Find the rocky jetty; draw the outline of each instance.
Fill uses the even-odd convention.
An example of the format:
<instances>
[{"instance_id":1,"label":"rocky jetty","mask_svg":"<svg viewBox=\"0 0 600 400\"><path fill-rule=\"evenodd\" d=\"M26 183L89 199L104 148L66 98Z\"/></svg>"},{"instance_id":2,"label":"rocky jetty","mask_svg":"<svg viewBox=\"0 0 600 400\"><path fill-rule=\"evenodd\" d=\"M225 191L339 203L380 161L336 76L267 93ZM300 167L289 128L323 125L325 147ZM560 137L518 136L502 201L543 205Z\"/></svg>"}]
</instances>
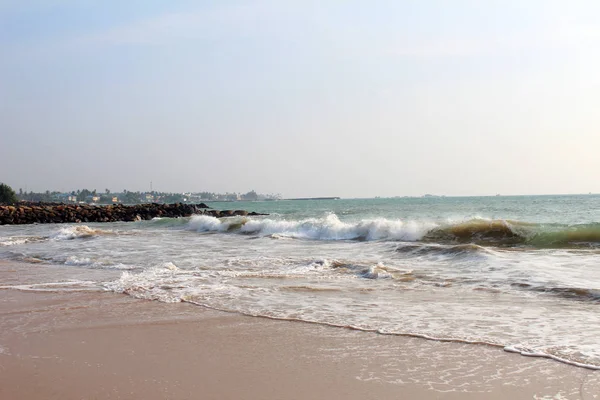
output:
<instances>
[{"instance_id":1,"label":"rocky jetty","mask_svg":"<svg viewBox=\"0 0 600 400\"><path fill-rule=\"evenodd\" d=\"M68 204L48 203L22 203L14 205L0 205L0 225L15 224L50 223L108 222L149 220L156 217L165 217L169 218L186 217L196 214L202 214L216 217L258 215L267 215L243 210L226 210L222 211L211 209L204 203L198 204L159 204L155 203L149 204L127 205L118 204L108 205Z\"/></svg>"}]
</instances>

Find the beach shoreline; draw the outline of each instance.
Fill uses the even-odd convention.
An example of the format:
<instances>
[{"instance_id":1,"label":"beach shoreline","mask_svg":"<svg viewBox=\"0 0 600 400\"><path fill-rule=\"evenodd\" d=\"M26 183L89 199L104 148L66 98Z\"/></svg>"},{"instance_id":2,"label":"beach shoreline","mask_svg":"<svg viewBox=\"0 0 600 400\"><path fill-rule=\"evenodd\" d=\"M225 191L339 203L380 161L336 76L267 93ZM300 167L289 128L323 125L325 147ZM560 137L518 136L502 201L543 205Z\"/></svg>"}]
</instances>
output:
<instances>
[{"instance_id":1,"label":"beach shoreline","mask_svg":"<svg viewBox=\"0 0 600 400\"><path fill-rule=\"evenodd\" d=\"M600 391L600 373L540 358L529 358L485 346L438 342L287 321L277 321L211 310L185 303L160 303L107 292L32 292L3 288L0 292L0 320L3 330L0 336L0 398L5 399L259 399L328 399L334 397L352 399L420 398L425 399L530 399L534 398L593 399ZM1 263L0 268L21 268L10 263Z\"/></svg>"}]
</instances>

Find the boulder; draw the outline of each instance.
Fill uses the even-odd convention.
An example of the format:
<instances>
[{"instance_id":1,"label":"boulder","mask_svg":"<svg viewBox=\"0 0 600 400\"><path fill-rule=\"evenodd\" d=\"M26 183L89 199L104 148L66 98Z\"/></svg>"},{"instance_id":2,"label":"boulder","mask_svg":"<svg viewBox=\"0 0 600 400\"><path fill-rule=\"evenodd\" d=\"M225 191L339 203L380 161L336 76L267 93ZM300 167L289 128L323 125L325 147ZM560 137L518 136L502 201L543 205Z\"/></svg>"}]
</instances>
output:
<instances>
[{"instance_id":1,"label":"boulder","mask_svg":"<svg viewBox=\"0 0 600 400\"><path fill-rule=\"evenodd\" d=\"M142 204L129 206L121 204L102 206L93 206L85 204L37 203L27 203L23 202L15 206L0 206L0 225L9 224L56 223L103 222L148 220L159 216L172 218L187 217L198 213L218 217L256 215L265 215L254 212L250 213L244 210L226 210L222 211L211 209L203 203L197 205L180 203L174 204Z\"/></svg>"}]
</instances>

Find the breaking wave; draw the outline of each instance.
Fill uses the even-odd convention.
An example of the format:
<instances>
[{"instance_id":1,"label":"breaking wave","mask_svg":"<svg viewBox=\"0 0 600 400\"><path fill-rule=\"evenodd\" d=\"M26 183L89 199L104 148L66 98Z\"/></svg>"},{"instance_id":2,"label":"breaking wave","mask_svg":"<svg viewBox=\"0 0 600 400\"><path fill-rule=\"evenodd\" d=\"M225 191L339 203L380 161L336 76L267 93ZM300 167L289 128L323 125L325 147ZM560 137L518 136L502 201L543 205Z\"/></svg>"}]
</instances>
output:
<instances>
[{"instance_id":1,"label":"breaking wave","mask_svg":"<svg viewBox=\"0 0 600 400\"><path fill-rule=\"evenodd\" d=\"M50 239L57 240L71 240L81 238L88 238L100 235L113 233L109 230L93 229L86 225L74 225L62 228L50 235Z\"/></svg>"},{"instance_id":2,"label":"breaking wave","mask_svg":"<svg viewBox=\"0 0 600 400\"><path fill-rule=\"evenodd\" d=\"M520 221L502 220L491 220L475 219L455 224L438 227L430 231L423 237L423 241L441 243L472 243L480 245L505 246L523 246L537 248L600 248L600 224L565 225L557 224L534 224Z\"/></svg>"},{"instance_id":3,"label":"breaking wave","mask_svg":"<svg viewBox=\"0 0 600 400\"><path fill-rule=\"evenodd\" d=\"M101 235L114 234L114 232L110 230L94 229L86 225L72 225L63 227L47 236L19 236L0 238L0 246L15 246L39 242L43 242L49 240L57 240L55 241L70 240L84 238L89 238Z\"/></svg>"},{"instance_id":4,"label":"breaking wave","mask_svg":"<svg viewBox=\"0 0 600 400\"><path fill-rule=\"evenodd\" d=\"M382 218L362 220L358 222L343 222L334 214L330 214L322 218L312 218L300 220L253 219L244 217L219 219L208 216L193 216L189 223L189 229L201 232L233 232L265 236L286 237L301 239L326 240L382 240L380 239L411 241L419 240L425 233L436 225L396 220L390 220Z\"/></svg>"},{"instance_id":5,"label":"breaking wave","mask_svg":"<svg viewBox=\"0 0 600 400\"><path fill-rule=\"evenodd\" d=\"M551 224L537 224L519 221L496 219L474 219L457 222L408 221L379 218L348 222L342 221L334 214L329 214L322 218L311 218L300 220L270 219L255 219L246 217L218 218L203 215L191 217L186 229L199 232L234 233L285 238L319 240L354 240L363 241L384 240L410 242L420 242L455 246L441 250L446 253L459 254L482 252L484 246L510 247L514 246L538 248L600 248L600 224L569 225ZM406 251L433 251L430 249L406 249Z\"/></svg>"}]
</instances>

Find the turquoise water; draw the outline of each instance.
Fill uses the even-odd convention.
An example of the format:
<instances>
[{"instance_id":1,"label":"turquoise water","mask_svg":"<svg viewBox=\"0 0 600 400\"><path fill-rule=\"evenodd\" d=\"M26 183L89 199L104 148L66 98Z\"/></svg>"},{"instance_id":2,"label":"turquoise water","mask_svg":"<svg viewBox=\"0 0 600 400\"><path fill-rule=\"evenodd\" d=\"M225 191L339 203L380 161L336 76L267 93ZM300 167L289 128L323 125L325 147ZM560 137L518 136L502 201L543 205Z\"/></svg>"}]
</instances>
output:
<instances>
[{"instance_id":1,"label":"turquoise water","mask_svg":"<svg viewBox=\"0 0 600 400\"><path fill-rule=\"evenodd\" d=\"M537 223L579 224L600 222L600 195L548 195L544 196L505 196L483 197L444 197L410 198L350 199L330 200L295 200L248 202L209 202L208 205L217 209L243 209L295 218L308 218L322 215L330 212L339 216L341 220L354 221L365 218L414 219L435 220L476 218L503 219L516 220Z\"/></svg>"},{"instance_id":2,"label":"turquoise water","mask_svg":"<svg viewBox=\"0 0 600 400\"><path fill-rule=\"evenodd\" d=\"M600 195L571 196L459 197L209 203L210 207L270 213L266 216L216 219L207 215L126 223L0 226L0 258L44 266L47 273L36 276L36 282L18 282L18 276L0 284L0 289L36 291L85 290L122 293L135 297L171 303L185 302L253 316L305 321L333 326L350 327L381 334L419 336L427 339L489 344L498 348L592 368L600 368L600 312Z\"/></svg>"},{"instance_id":3,"label":"turquoise water","mask_svg":"<svg viewBox=\"0 0 600 400\"><path fill-rule=\"evenodd\" d=\"M380 199L297 200L257 202L209 203L215 209L245 209L270 214L269 221L299 221L296 227L285 226L286 232L276 232L284 227L266 226L260 227L271 233L283 233L294 237L363 239L421 240L445 243L451 242L472 243L488 245L511 245L552 248L571 247L600 247L600 196L596 195L564 196L452 197L402 198ZM338 220L325 222L310 219L323 218L333 214ZM319 229L324 235L314 235ZM341 223L353 225L341 227Z\"/></svg>"}]
</instances>

